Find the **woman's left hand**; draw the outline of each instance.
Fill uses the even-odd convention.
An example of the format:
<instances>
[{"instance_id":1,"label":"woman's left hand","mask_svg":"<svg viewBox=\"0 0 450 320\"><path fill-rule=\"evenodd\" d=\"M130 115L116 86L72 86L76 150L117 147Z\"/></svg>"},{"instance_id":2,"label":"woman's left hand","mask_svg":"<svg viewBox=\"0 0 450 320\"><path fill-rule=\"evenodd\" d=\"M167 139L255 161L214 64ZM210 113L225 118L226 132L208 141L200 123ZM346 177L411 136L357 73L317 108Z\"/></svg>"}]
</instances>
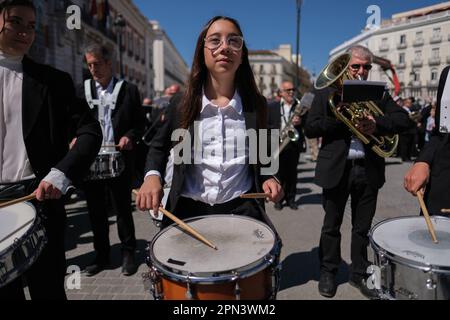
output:
<instances>
[{"instance_id":1,"label":"woman's left hand","mask_svg":"<svg viewBox=\"0 0 450 320\"><path fill-rule=\"evenodd\" d=\"M280 201L284 197L284 193L283 189L279 183L273 178L272 178L270 179L269 179L264 182L262 187L265 194L270 194L270 195L267 199L275 203Z\"/></svg>"}]
</instances>

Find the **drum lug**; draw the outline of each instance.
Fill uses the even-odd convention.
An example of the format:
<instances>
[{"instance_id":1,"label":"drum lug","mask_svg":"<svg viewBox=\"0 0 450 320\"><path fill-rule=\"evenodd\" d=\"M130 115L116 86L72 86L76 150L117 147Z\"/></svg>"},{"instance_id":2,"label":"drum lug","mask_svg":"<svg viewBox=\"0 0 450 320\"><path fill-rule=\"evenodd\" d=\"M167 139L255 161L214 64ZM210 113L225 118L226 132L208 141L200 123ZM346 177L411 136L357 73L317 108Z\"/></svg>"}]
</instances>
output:
<instances>
[{"instance_id":1,"label":"drum lug","mask_svg":"<svg viewBox=\"0 0 450 320\"><path fill-rule=\"evenodd\" d=\"M434 273L430 271L429 276L426 282L426 286L428 290L435 290L437 286L436 279L435 281Z\"/></svg>"},{"instance_id":2,"label":"drum lug","mask_svg":"<svg viewBox=\"0 0 450 320\"><path fill-rule=\"evenodd\" d=\"M150 267L150 271L142 274L142 276L144 284L144 289L150 291L154 298L154 300L162 300L163 298L162 282L157 270L153 267Z\"/></svg>"},{"instance_id":3,"label":"drum lug","mask_svg":"<svg viewBox=\"0 0 450 320\"><path fill-rule=\"evenodd\" d=\"M187 290L185 296L188 300L193 300L193 293L192 291L190 278L191 274L188 274L187 278L186 276L186 280Z\"/></svg>"},{"instance_id":4,"label":"drum lug","mask_svg":"<svg viewBox=\"0 0 450 320\"><path fill-rule=\"evenodd\" d=\"M232 279L234 279L231 281L235 281L235 296L236 300L241 300L241 290L239 284L239 280L240 278L239 273L235 272L233 272L233 276L234 275Z\"/></svg>"}]
</instances>

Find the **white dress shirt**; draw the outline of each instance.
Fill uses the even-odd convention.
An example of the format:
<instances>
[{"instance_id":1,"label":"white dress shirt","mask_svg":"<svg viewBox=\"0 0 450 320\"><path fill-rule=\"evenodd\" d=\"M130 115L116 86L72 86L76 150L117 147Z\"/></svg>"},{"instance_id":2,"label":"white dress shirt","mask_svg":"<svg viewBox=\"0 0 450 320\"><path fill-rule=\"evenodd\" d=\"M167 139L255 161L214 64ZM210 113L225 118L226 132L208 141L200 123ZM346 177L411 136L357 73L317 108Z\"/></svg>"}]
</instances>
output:
<instances>
[{"instance_id":1,"label":"white dress shirt","mask_svg":"<svg viewBox=\"0 0 450 320\"><path fill-rule=\"evenodd\" d=\"M185 181L181 195L185 197L213 205L227 202L234 199L247 192L252 188L252 179L249 164L249 146L245 143L246 127L241 98L237 91L226 107L219 107L215 105L203 94L202 101L202 107L198 124L198 133L195 134L191 159L195 165L187 166L185 173ZM162 175L155 171L149 171L146 175Z\"/></svg>"},{"instance_id":2,"label":"white dress shirt","mask_svg":"<svg viewBox=\"0 0 450 320\"><path fill-rule=\"evenodd\" d=\"M35 176L28 157L23 136L22 117L22 103L23 71L22 62L23 56L13 57L0 52L0 183L10 183L34 178ZM50 173L43 180L52 184L65 194L71 181L65 177L64 173L54 168L52 168Z\"/></svg>"},{"instance_id":3,"label":"white dress shirt","mask_svg":"<svg viewBox=\"0 0 450 320\"><path fill-rule=\"evenodd\" d=\"M103 108L98 107L98 119L100 123L102 129L103 135L103 146L114 146L115 144L113 128L112 121L112 112L111 103L112 95L114 88L114 79L113 77L105 90L101 85L101 84L96 81L95 84L96 84L97 96Z\"/></svg>"},{"instance_id":4,"label":"white dress shirt","mask_svg":"<svg viewBox=\"0 0 450 320\"><path fill-rule=\"evenodd\" d=\"M292 106L292 104L288 104L284 99L281 99L281 121L281 125L280 130L283 131L290 119L291 118L290 113Z\"/></svg>"}]
</instances>

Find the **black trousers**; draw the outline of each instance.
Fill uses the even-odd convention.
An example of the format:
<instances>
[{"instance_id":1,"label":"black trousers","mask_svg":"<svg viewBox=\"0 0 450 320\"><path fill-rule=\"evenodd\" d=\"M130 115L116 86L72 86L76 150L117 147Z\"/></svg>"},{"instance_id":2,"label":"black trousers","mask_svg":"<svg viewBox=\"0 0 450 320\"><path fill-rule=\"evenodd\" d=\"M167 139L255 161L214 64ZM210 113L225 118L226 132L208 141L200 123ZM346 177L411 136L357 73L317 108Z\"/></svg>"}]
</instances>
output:
<instances>
[{"instance_id":1,"label":"black trousers","mask_svg":"<svg viewBox=\"0 0 450 320\"><path fill-rule=\"evenodd\" d=\"M301 148L298 144L294 142L290 142L283 150L280 155L279 160L279 177L281 181L285 196L281 201L295 201L295 197L297 192L297 169L301 152Z\"/></svg>"},{"instance_id":2,"label":"black trousers","mask_svg":"<svg viewBox=\"0 0 450 320\"><path fill-rule=\"evenodd\" d=\"M126 170L123 174L116 178L86 182L84 188L91 225L94 236L94 247L98 258L105 259L109 259L110 248L109 233L109 225L108 218L110 214L110 209L117 217L117 225L119 238L122 246L122 250L126 250L133 251L136 247L135 228L132 215L131 198L131 174L130 170Z\"/></svg>"},{"instance_id":3,"label":"black trousers","mask_svg":"<svg viewBox=\"0 0 450 320\"><path fill-rule=\"evenodd\" d=\"M398 151L398 155L403 161L407 161L411 160L411 157L415 155L417 152L416 153L415 138L415 134L405 133L404 134L400 134L399 139Z\"/></svg>"},{"instance_id":4,"label":"black trousers","mask_svg":"<svg viewBox=\"0 0 450 320\"><path fill-rule=\"evenodd\" d=\"M43 204L35 204L45 229L48 242L47 243L36 261L22 276L17 278L4 287L0 288L0 300L25 300L25 296L23 288L23 280L25 280L30 292L31 299L36 300L66 300L66 295L64 285L64 281L66 272L65 241L66 213L62 201L47 201Z\"/></svg>"},{"instance_id":5,"label":"black trousers","mask_svg":"<svg viewBox=\"0 0 450 320\"><path fill-rule=\"evenodd\" d=\"M319 255L321 267L321 271L328 272L336 274L341 260L341 248L340 250L341 236L340 229L343 219L346 204L349 196L351 196L352 225L351 246L351 273L355 275L364 275L369 264L367 257L367 247L369 243L368 234L376 209L378 190L368 184L364 166L362 159L355 161L348 161L342 179L335 188L323 190L323 207L325 211L325 215L320 240Z\"/></svg>"}]
</instances>

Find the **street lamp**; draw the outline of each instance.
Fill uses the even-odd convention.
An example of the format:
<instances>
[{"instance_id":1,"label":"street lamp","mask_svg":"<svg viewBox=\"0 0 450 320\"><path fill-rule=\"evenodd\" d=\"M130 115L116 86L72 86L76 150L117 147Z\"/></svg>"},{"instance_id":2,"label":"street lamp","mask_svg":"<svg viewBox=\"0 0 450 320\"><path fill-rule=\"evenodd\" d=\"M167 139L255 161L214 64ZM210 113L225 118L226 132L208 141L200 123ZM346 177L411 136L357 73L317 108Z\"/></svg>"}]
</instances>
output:
<instances>
[{"instance_id":1,"label":"street lamp","mask_svg":"<svg viewBox=\"0 0 450 320\"><path fill-rule=\"evenodd\" d=\"M114 26L117 27L118 33L118 37L119 57L120 78L123 79L124 77L123 67L122 54L122 37L123 29L125 28L126 24L125 20L121 14L119 14L115 20L114 22Z\"/></svg>"},{"instance_id":2,"label":"street lamp","mask_svg":"<svg viewBox=\"0 0 450 320\"><path fill-rule=\"evenodd\" d=\"M296 91L298 90L299 84L299 50L300 30L301 10L303 0L296 0L296 10L297 16L296 21L297 19L296 38L296 67L295 65L296 70L295 87Z\"/></svg>"}]
</instances>

